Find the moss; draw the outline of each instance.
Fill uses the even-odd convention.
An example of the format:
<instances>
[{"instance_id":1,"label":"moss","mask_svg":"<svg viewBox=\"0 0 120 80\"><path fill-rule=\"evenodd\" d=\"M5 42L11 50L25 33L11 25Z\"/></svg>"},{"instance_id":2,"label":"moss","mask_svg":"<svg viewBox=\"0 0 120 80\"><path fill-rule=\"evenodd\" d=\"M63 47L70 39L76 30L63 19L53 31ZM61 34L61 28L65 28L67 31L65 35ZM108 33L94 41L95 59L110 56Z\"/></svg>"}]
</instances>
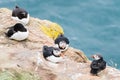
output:
<instances>
[{"instance_id":1,"label":"moss","mask_svg":"<svg viewBox=\"0 0 120 80\"><path fill-rule=\"evenodd\" d=\"M41 80L39 76L35 74L33 74L29 72L21 71L23 72L11 71L3 71L1 72L0 73L0 80Z\"/></svg>"}]
</instances>

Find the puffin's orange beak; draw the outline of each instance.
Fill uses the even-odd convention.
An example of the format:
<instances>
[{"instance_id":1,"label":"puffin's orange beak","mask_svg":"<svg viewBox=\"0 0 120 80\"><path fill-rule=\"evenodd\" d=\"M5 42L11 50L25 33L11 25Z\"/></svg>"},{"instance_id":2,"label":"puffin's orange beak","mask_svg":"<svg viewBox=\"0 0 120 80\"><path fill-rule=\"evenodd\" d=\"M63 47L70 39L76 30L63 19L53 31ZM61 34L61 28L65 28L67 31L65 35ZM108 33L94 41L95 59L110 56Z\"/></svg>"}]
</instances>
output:
<instances>
[{"instance_id":1,"label":"puffin's orange beak","mask_svg":"<svg viewBox=\"0 0 120 80\"><path fill-rule=\"evenodd\" d=\"M92 58L94 58L93 54L91 57Z\"/></svg>"},{"instance_id":2,"label":"puffin's orange beak","mask_svg":"<svg viewBox=\"0 0 120 80\"><path fill-rule=\"evenodd\" d=\"M64 55L65 54L61 53L60 56L63 57Z\"/></svg>"}]
</instances>

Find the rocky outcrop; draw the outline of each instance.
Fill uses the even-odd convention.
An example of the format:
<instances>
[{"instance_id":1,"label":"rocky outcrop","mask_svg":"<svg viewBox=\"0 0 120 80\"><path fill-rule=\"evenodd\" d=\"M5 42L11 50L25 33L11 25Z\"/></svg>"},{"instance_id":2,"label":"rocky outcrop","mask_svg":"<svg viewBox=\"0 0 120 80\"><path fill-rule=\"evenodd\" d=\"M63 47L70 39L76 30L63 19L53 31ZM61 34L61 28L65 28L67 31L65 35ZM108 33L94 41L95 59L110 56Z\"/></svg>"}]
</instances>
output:
<instances>
[{"instance_id":1,"label":"rocky outcrop","mask_svg":"<svg viewBox=\"0 0 120 80\"><path fill-rule=\"evenodd\" d=\"M47 26L52 23L53 22L51 22L47 20L41 20L37 18L32 18L31 16L29 24L28 23L27 27L30 32L28 39L23 41L16 41L8 39L4 34L7 28L14 25L17 22L11 19L11 10L5 8L1 8L0 11L0 72L3 73L6 71L11 72L6 74L10 74L13 78L18 76L14 75L17 73L24 75L23 72L28 72L27 75L32 78L34 76L36 79L33 80L39 80L40 77L40 80L119 80L120 78L120 71L114 68L108 67L107 68L99 77L93 76L89 73L90 70L89 65L90 67L90 62L82 51L80 50L75 49L71 47L65 52L63 53L65 57L64 61L58 64L56 64L46 61L42 56L42 49L43 45L54 46L54 42L53 39L50 38L41 31L41 27L43 24ZM40 59L40 60L38 59L39 57ZM37 77L37 78L35 77L36 75ZM1 79L1 74L0 77ZM39 75L39 79L38 77ZM9 78L8 80L10 80ZM25 80L24 78L23 80Z\"/></svg>"}]
</instances>

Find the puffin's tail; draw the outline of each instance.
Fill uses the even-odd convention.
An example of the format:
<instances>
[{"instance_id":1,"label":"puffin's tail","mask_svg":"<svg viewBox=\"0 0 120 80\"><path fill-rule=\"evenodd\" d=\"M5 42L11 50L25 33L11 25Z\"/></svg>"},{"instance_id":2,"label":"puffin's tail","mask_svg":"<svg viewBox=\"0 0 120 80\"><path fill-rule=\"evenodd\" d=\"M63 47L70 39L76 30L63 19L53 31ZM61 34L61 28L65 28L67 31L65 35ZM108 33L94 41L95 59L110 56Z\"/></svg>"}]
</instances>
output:
<instances>
[{"instance_id":1,"label":"puffin's tail","mask_svg":"<svg viewBox=\"0 0 120 80\"><path fill-rule=\"evenodd\" d=\"M5 36L8 37L8 33L4 32Z\"/></svg>"},{"instance_id":2,"label":"puffin's tail","mask_svg":"<svg viewBox=\"0 0 120 80\"><path fill-rule=\"evenodd\" d=\"M44 47L43 45L43 51L47 49L49 47L45 45Z\"/></svg>"}]
</instances>

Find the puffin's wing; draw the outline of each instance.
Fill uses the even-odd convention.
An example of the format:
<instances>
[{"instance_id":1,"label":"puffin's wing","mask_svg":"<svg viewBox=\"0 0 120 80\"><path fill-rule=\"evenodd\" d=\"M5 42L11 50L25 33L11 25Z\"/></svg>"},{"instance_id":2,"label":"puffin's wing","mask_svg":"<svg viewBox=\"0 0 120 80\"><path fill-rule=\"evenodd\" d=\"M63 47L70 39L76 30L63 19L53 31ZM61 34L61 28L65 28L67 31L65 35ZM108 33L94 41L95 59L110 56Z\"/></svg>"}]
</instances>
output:
<instances>
[{"instance_id":1,"label":"puffin's wing","mask_svg":"<svg viewBox=\"0 0 120 80\"><path fill-rule=\"evenodd\" d=\"M99 65L98 65L97 61L94 60L91 64L90 67L93 69L99 69Z\"/></svg>"},{"instance_id":2,"label":"puffin's wing","mask_svg":"<svg viewBox=\"0 0 120 80\"><path fill-rule=\"evenodd\" d=\"M67 38L65 38L65 41L68 45L69 43L69 39Z\"/></svg>"},{"instance_id":3,"label":"puffin's wing","mask_svg":"<svg viewBox=\"0 0 120 80\"><path fill-rule=\"evenodd\" d=\"M104 61L102 61L99 65L102 70L106 68L106 62Z\"/></svg>"},{"instance_id":4,"label":"puffin's wing","mask_svg":"<svg viewBox=\"0 0 120 80\"><path fill-rule=\"evenodd\" d=\"M52 55L51 52L51 51L50 47L46 46L43 46L43 54L44 58L45 58Z\"/></svg>"}]
</instances>

